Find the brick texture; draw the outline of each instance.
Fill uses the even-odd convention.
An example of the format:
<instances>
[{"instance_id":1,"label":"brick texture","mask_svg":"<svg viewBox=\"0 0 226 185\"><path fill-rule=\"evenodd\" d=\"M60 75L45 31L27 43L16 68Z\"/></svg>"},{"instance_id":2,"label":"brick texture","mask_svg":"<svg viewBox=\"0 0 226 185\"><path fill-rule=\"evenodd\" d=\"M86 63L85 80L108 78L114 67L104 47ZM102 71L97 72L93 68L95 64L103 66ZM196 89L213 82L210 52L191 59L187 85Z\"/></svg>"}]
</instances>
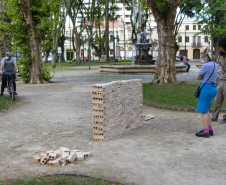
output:
<instances>
[{"instance_id":1,"label":"brick texture","mask_svg":"<svg viewBox=\"0 0 226 185\"><path fill-rule=\"evenodd\" d=\"M93 135L95 141L102 141L107 140L122 134L126 131L140 126L142 124L143 102L142 80L138 79L129 80L117 81L112 82L103 84L95 84L92 89L92 94L93 116Z\"/></svg>"}]
</instances>

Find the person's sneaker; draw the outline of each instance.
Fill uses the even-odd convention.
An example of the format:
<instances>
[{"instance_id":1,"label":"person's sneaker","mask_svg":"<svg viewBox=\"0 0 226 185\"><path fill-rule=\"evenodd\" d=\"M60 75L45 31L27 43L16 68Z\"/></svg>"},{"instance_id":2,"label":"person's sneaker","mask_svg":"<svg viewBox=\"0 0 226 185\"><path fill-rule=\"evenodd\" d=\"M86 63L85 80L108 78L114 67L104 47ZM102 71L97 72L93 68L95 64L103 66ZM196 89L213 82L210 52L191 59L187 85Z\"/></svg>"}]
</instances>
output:
<instances>
[{"instance_id":1,"label":"person's sneaker","mask_svg":"<svg viewBox=\"0 0 226 185\"><path fill-rule=\"evenodd\" d=\"M226 117L223 117L223 121L222 119L221 123L224 124L226 123Z\"/></svg>"},{"instance_id":2,"label":"person's sneaker","mask_svg":"<svg viewBox=\"0 0 226 185\"><path fill-rule=\"evenodd\" d=\"M217 119L211 118L212 121L217 122Z\"/></svg>"},{"instance_id":3,"label":"person's sneaker","mask_svg":"<svg viewBox=\"0 0 226 185\"><path fill-rule=\"evenodd\" d=\"M209 135L212 136L214 135L213 130L209 130ZM204 130L202 130L199 132L204 132Z\"/></svg>"},{"instance_id":4,"label":"person's sneaker","mask_svg":"<svg viewBox=\"0 0 226 185\"><path fill-rule=\"evenodd\" d=\"M205 133L202 129L202 131L196 133L197 138L198 137L202 137L209 138L210 136L210 134L209 133Z\"/></svg>"},{"instance_id":5,"label":"person's sneaker","mask_svg":"<svg viewBox=\"0 0 226 185\"><path fill-rule=\"evenodd\" d=\"M14 95L18 95L16 91L15 90Z\"/></svg>"}]
</instances>

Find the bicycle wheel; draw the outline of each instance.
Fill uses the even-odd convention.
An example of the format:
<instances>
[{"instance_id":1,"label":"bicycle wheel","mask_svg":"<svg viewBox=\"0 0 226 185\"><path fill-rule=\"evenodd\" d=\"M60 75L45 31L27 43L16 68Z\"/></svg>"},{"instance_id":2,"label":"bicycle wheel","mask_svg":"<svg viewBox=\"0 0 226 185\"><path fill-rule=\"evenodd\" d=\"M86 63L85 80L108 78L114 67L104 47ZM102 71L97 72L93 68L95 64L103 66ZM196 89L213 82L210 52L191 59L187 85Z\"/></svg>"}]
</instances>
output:
<instances>
[{"instance_id":1,"label":"bicycle wheel","mask_svg":"<svg viewBox=\"0 0 226 185\"><path fill-rule=\"evenodd\" d=\"M15 100L15 94L13 93L15 93L13 85L13 83L10 83L9 87L10 89L10 97L11 97L14 102Z\"/></svg>"}]
</instances>

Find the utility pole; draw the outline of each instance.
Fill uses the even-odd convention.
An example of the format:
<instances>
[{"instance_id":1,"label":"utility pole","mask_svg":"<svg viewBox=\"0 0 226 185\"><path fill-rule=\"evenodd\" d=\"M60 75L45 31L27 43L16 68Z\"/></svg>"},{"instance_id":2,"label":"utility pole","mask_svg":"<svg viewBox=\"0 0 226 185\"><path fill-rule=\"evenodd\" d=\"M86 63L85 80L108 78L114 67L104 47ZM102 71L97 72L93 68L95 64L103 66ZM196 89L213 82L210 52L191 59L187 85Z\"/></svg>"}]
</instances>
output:
<instances>
[{"instance_id":1,"label":"utility pole","mask_svg":"<svg viewBox=\"0 0 226 185\"><path fill-rule=\"evenodd\" d=\"M133 12L133 16L132 14L133 18L132 24L135 25L135 7L134 0L132 0ZM132 40L132 45L133 43L132 48L132 62L134 66L135 63L134 58L134 54L135 44ZM133 29L133 26L132 27ZM136 30L136 27L135 28Z\"/></svg>"},{"instance_id":2,"label":"utility pole","mask_svg":"<svg viewBox=\"0 0 226 185\"><path fill-rule=\"evenodd\" d=\"M69 32L70 46L70 64L71 62L71 30L70 21L69 24Z\"/></svg>"},{"instance_id":3,"label":"utility pole","mask_svg":"<svg viewBox=\"0 0 226 185\"><path fill-rule=\"evenodd\" d=\"M89 69L90 71L90 56L91 58L90 49L90 37L91 33L89 33L91 25L90 20L87 24L88 28L87 27L88 37L88 57Z\"/></svg>"},{"instance_id":4,"label":"utility pole","mask_svg":"<svg viewBox=\"0 0 226 185\"><path fill-rule=\"evenodd\" d=\"M186 44L186 24L185 27L185 54L187 57Z\"/></svg>"},{"instance_id":5,"label":"utility pole","mask_svg":"<svg viewBox=\"0 0 226 185\"><path fill-rule=\"evenodd\" d=\"M123 0L123 17L124 21L123 19L124 26L123 24L124 28L124 59L126 59L126 41L125 36L126 38L125 29L125 0Z\"/></svg>"}]
</instances>

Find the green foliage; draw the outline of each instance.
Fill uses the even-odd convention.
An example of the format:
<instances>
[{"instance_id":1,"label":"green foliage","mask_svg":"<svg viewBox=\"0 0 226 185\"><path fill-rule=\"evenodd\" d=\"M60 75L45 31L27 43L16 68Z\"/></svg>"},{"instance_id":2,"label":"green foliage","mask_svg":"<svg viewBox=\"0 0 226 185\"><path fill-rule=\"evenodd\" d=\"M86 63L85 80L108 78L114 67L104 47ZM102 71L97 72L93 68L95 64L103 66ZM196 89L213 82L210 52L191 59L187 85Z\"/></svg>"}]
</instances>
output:
<instances>
[{"instance_id":1,"label":"green foliage","mask_svg":"<svg viewBox=\"0 0 226 185\"><path fill-rule=\"evenodd\" d=\"M30 65L32 62L32 58L29 56L25 56L27 57L24 57L18 60L19 62L19 68L20 74L24 82L27 83L30 81L29 70Z\"/></svg>"},{"instance_id":2,"label":"green foliage","mask_svg":"<svg viewBox=\"0 0 226 185\"><path fill-rule=\"evenodd\" d=\"M55 75L51 74L52 69L50 67L43 65L41 69L41 80L44 81L50 81L53 77Z\"/></svg>"},{"instance_id":3,"label":"green foliage","mask_svg":"<svg viewBox=\"0 0 226 185\"><path fill-rule=\"evenodd\" d=\"M225 22L226 18L226 2L225 4L223 0L207 0L202 2L203 9L200 12L196 17L199 24L206 24L206 25L203 30L199 33L202 33L206 35L208 35L213 39L219 37L224 37L226 34L226 26Z\"/></svg>"},{"instance_id":4,"label":"green foliage","mask_svg":"<svg viewBox=\"0 0 226 185\"><path fill-rule=\"evenodd\" d=\"M156 5L155 9L156 7L159 11L163 12L167 12L168 10L171 6L171 4L167 1L169 0L156 0Z\"/></svg>"},{"instance_id":5,"label":"green foliage","mask_svg":"<svg viewBox=\"0 0 226 185\"><path fill-rule=\"evenodd\" d=\"M19 0L4 0L4 15L0 22L0 28L3 32L0 38L2 40L6 38L11 43L10 50L15 50L19 51L23 53L26 51L28 55L24 58L20 59L20 69L22 78L25 82L29 82L29 67L32 61L30 56L31 52L29 44L29 36L27 30L27 26L24 18L21 1ZM56 24L59 24L59 14L56 14L57 11L59 13L62 0L30 0L32 15L37 26L41 33L42 41L44 50L50 46L53 39L59 35L55 34L52 34L54 29L56 29ZM41 72L41 79L48 81L51 77L48 69L43 68Z\"/></svg>"},{"instance_id":6,"label":"green foliage","mask_svg":"<svg viewBox=\"0 0 226 185\"><path fill-rule=\"evenodd\" d=\"M19 61L19 65L20 75L24 82L27 83L30 81L30 77L29 72L30 66L32 62L32 58L30 56L26 56L18 60ZM40 79L43 81L50 81L52 79L53 75L51 73L51 68L48 66L43 65L41 68L41 74Z\"/></svg>"}]
</instances>

